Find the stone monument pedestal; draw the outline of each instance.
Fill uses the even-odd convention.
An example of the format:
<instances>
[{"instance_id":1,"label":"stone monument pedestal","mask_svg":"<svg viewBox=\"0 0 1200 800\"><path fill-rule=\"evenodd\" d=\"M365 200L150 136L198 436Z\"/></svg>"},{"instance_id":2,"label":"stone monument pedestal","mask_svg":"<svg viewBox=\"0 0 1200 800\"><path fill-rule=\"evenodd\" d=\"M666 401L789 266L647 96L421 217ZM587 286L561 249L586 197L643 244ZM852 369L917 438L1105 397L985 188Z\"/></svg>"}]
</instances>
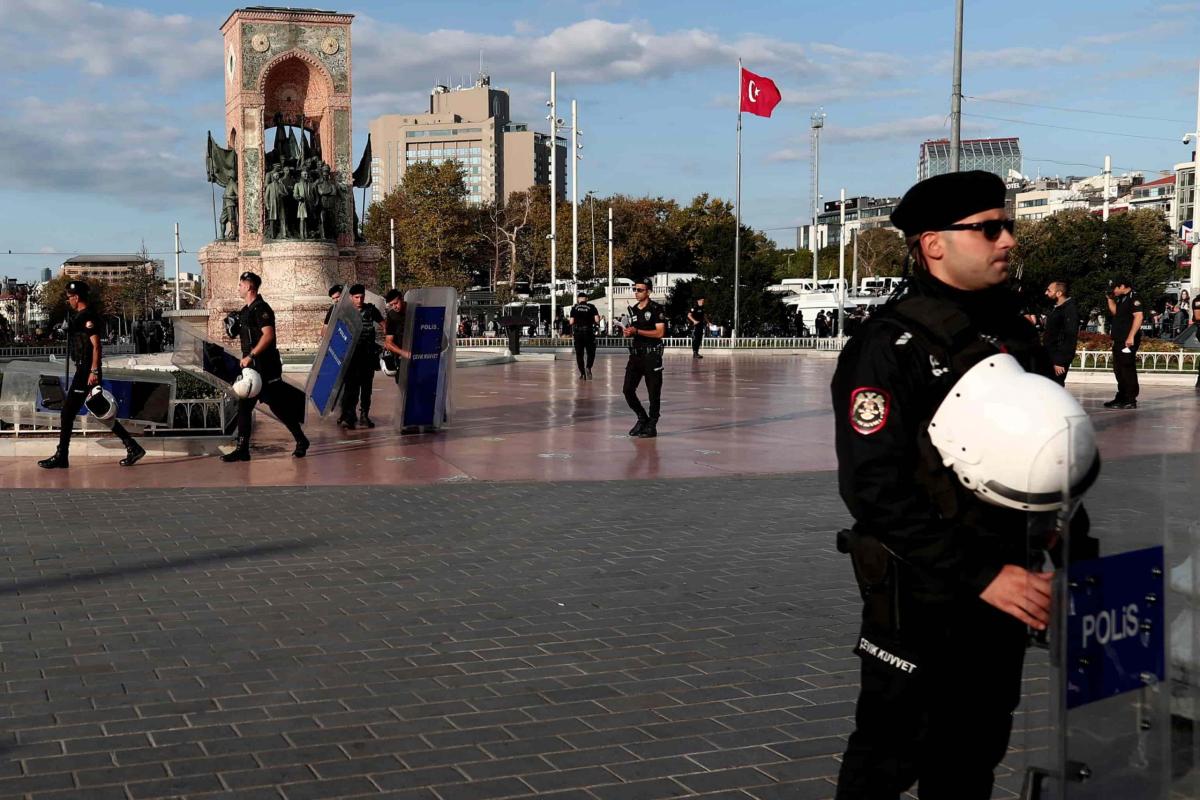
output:
<instances>
[{"instance_id":1,"label":"stone monument pedestal","mask_svg":"<svg viewBox=\"0 0 1200 800\"><path fill-rule=\"evenodd\" d=\"M276 335L279 348L284 351L313 351L318 344L325 312L329 305L328 288L334 284L349 285L358 282L375 289L378 278L377 269L382 256L380 248L363 244L347 249L329 241L284 240L264 242L260 250L241 250L237 242L218 241L202 247L197 256L204 274L204 305L208 312L208 336L218 341L225 337L223 320L228 313L238 311L244 303L237 293L240 274L248 270L263 277L260 292L276 313Z\"/></svg>"}]
</instances>

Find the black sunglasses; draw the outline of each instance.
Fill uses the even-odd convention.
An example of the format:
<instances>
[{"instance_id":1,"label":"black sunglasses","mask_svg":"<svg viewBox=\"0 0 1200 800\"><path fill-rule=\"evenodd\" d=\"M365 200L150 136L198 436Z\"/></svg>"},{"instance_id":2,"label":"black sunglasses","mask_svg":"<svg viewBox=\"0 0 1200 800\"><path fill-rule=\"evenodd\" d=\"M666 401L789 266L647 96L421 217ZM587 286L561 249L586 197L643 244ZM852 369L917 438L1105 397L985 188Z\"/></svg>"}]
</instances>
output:
<instances>
[{"instance_id":1,"label":"black sunglasses","mask_svg":"<svg viewBox=\"0 0 1200 800\"><path fill-rule=\"evenodd\" d=\"M1011 219L994 219L971 223L959 223L946 226L940 230L950 231L961 230L969 230L981 232L988 241L998 241L1002 231L1006 231L1010 234L1014 234L1015 226L1015 221Z\"/></svg>"}]
</instances>

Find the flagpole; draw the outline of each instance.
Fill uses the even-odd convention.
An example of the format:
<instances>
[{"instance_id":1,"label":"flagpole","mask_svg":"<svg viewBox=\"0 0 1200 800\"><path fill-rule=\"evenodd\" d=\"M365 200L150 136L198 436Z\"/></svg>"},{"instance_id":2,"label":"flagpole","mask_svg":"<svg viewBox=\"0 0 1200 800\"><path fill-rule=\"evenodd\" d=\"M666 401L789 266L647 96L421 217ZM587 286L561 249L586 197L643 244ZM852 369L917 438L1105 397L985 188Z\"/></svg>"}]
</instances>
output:
<instances>
[{"instance_id":1,"label":"flagpole","mask_svg":"<svg viewBox=\"0 0 1200 800\"><path fill-rule=\"evenodd\" d=\"M742 63L739 57L738 62L738 99L737 132L736 182L735 203L735 255L734 296L734 314L731 345L736 346L739 329L740 316L739 312L740 290L740 203L741 199L742 123L741 100L742 70Z\"/></svg>"}]
</instances>

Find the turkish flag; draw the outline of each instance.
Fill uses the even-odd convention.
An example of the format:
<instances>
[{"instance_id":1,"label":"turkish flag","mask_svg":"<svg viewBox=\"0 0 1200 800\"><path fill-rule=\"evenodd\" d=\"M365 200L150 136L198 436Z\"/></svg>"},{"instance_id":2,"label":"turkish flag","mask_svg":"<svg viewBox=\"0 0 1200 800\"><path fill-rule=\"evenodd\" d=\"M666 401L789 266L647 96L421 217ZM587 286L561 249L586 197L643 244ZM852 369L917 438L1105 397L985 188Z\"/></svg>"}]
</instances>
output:
<instances>
[{"instance_id":1,"label":"turkish flag","mask_svg":"<svg viewBox=\"0 0 1200 800\"><path fill-rule=\"evenodd\" d=\"M741 89L740 110L764 117L770 117L774 108L781 100L781 95L776 85L771 79L757 75L742 67L741 72Z\"/></svg>"}]
</instances>

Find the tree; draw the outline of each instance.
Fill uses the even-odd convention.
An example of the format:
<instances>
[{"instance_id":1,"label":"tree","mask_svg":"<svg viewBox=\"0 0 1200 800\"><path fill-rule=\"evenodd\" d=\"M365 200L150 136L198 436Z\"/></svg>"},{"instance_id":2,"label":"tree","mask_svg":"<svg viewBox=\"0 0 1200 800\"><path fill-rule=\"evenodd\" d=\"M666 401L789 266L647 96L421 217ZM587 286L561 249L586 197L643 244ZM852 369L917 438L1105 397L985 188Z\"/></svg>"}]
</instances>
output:
<instances>
[{"instance_id":1,"label":"tree","mask_svg":"<svg viewBox=\"0 0 1200 800\"><path fill-rule=\"evenodd\" d=\"M857 235L858 257L858 273L860 277L900 276L902 272L908 249L903 238L897 231L885 228L873 228L861 232Z\"/></svg>"},{"instance_id":2,"label":"tree","mask_svg":"<svg viewBox=\"0 0 1200 800\"><path fill-rule=\"evenodd\" d=\"M466 202L465 174L458 161L448 161L438 164L417 162L407 167L402 182L380 202L370 207L364 229L365 239L387 251L390 245L389 220L395 219L397 264L399 268L398 282L417 286L451 286L461 290L471 285L471 273L480 261L480 239L472 210Z\"/></svg>"},{"instance_id":3,"label":"tree","mask_svg":"<svg viewBox=\"0 0 1200 800\"><path fill-rule=\"evenodd\" d=\"M776 263L774 274L775 280L780 281L790 278L796 279L811 278L812 272L812 252L806 249L793 250L789 249L777 250L779 259Z\"/></svg>"},{"instance_id":4,"label":"tree","mask_svg":"<svg viewBox=\"0 0 1200 800\"><path fill-rule=\"evenodd\" d=\"M1078 305L1084 314L1106 309L1105 299L1112 279L1128 276L1141 296L1151 303L1157 298L1172 269L1169 257L1171 233L1163 218L1155 210L1145 209L1114 216L1107 222L1084 208L1062 212L1038 221L1018 223L1016 232L1017 244L1009 258L1014 280L1028 296L1035 297L1053 280L1068 280Z\"/></svg>"},{"instance_id":5,"label":"tree","mask_svg":"<svg viewBox=\"0 0 1200 800\"><path fill-rule=\"evenodd\" d=\"M110 287L110 311L121 314L127 319L148 319L153 317L159 306L162 293L162 282L157 272L156 264L143 243L138 253L139 262L126 268L123 276Z\"/></svg>"},{"instance_id":6,"label":"tree","mask_svg":"<svg viewBox=\"0 0 1200 800\"><path fill-rule=\"evenodd\" d=\"M529 191L513 192L506 204L497 204L482 211L479 217L478 228L480 237L493 247L494 259L489 285L495 291L498 287L502 262L507 257L508 268L506 290L502 299L507 300L512 295L516 281L518 260L518 243L521 233L529 223L532 201Z\"/></svg>"}]
</instances>

